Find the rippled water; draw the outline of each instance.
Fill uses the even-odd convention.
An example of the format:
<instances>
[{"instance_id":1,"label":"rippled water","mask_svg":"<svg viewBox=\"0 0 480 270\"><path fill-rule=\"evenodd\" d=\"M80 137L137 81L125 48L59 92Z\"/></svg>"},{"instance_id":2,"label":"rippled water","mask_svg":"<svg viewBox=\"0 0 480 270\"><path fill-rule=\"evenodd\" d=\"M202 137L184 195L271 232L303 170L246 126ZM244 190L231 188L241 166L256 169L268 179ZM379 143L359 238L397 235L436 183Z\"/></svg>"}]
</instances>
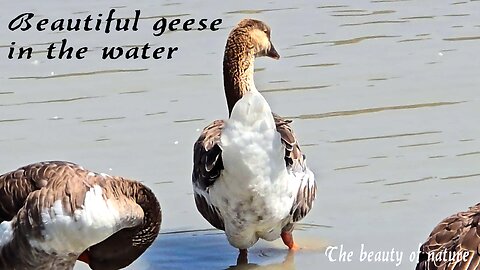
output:
<instances>
[{"instance_id":1,"label":"rippled water","mask_svg":"<svg viewBox=\"0 0 480 270\"><path fill-rule=\"evenodd\" d=\"M95 170L142 180L154 189L160 200L164 211L163 232L153 246L130 269L413 269L415 264L405 258L423 242L433 227L444 217L478 202L480 147L480 104L478 94L480 62L478 55L480 36L480 1L416 1L412 0L332 1L275 1L258 3L197 1L153 1L140 3L86 0L79 2L48 3L3 1L0 19L0 71L0 171L4 172L35 161L56 159L73 161ZM276 113L294 119L294 127L312 168L318 177L319 196L314 209L294 234L304 249L292 255L278 242L259 242L250 252L250 266L235 267L237 251L228 245L223 235L211 230L194 208L190 183L192 145L200 130L212 120L227 117L222 87L221 65L225 40L230 28L245 16L265 20L272 27L272 39L282 58L278 61L260 58L256 63L256 83ZM21 12L32 11L44 18L73 17L107 12L112 7L116 7L118 16L133 17L135 9L141 9L140 31L127 33L91 33L7 32L8 21ZM147 60L98 60L103 46L121 46L128 48L147 43L153 46L180 46L173 59ZM163 16L223 19L221 30L214 32L176 32L154 37L149 26ZM45 60L46 48L52 42L60 43L64 37L74 46L89 46L85 60ZM400 250L405 253L402 264L359 262L358 255L362 243L370 251ZM329 262L323 252L329 244L356 252L351 263ZM7 60L10 41L34 47L35 53L30 60Z\"/></svg>"}]
</instances>

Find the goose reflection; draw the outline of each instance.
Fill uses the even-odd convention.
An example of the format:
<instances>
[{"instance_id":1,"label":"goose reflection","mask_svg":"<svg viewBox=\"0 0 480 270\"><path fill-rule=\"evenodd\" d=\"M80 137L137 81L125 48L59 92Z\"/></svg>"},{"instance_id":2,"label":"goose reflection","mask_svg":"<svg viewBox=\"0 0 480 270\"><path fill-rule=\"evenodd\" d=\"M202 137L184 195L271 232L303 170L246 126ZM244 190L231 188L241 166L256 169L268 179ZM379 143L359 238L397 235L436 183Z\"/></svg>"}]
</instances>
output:
<instances>
[{"instance_id":1,"label":"goose reflection","mask_svg":"<svg viewBox=\"0 0 480 270\"><path fill-rule=\"evenodd\" d=\"M239 261L241 254L239 255L239 259L237 259L237 265L228 267L228 270L295 270L294 260L295 252L291 251L289 251L285 257L285 259L280 263L275 263L264 265L258 265L258 264Z\"/></svg>"},{"instance_id":2,"label":"goose reflection","mask_svg":"<svg viewBox=\"0 0 480 270\"><path fill-rule=\"evenodd\" d=\"M145 263L149 265L148 269L176 269L180 270L195 269L209 269L248 270L252 269L267 270L288 270L295 269L294 262L294 252L288 252L284 249L273 246L265 246L264 243L250 250L249 249L248 260L237 259L238 251L231 247L225 239L224 233L217 230L208 229L206 230L189 230L166 232L161 233L161 237L152 246L143 257Z\"/></svg>"}]
</instances>

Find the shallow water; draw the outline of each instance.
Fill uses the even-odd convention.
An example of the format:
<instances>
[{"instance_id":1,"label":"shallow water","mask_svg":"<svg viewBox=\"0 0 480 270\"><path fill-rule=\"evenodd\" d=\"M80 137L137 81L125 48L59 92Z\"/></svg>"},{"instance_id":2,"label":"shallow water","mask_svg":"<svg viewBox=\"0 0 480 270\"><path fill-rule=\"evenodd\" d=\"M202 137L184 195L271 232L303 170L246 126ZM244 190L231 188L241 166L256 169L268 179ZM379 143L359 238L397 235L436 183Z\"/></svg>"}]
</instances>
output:
<instances>
[{"instance_id":1,"label":"shallow water","mask_svg":"<svg viewBox=\"0 0 480 270\"><path fill-rule=\"evenodd\" d=\"M335 1L277 1L258 3L188 1L168 1L130 4L125 1L86 1L73 3L3 2L0 19L0 71L0 171L5 172L26 164L42 160L71 160L93 170L140 179L153 188L163 206L164 220L159 240L129 269L346 269L413 269L415 264L407 259L441 219L478 202L480 141L478 84L480 85L478 48L480 40L480 1L419 1L409 0ZM272 39L282 58L278 61L259 59L256 63L256 83L276 113L294 119L294 128L318 180L319 197L313 210L294 233L303 249L292 256L279 242L259 242L250 252L251 265L235 268L237 251L229 246L224 236L212 230L194 208L190 183L192 146L201 129L213 120L227 116L222 87L221 64L224 44L229 29L245 16L265 20L272 27ZM10 33L5 27L15 15L29 11L48 18L79 16L107 11L116 6L118 16L132 17L135 9L142 9L141 30L134 33ZM159 46L179 46L178 54L171 60L97 60L102 47L142 45L147 42ZM171 14L182 18L223 18L221 29L215 32L176 32L154 37L149 28L157 19ZM46 43L59 42L64 38L72 45L87 46L92 50L84 60L45 60ZM361 243L370 251L389 251L393 249L405 252L402 264L359 262ZM10 41L32 46L36 52L30 60L7 60ZM323 252L329 244L355 252L351 262L330 262Z\"/></svg>"}]
</instances>

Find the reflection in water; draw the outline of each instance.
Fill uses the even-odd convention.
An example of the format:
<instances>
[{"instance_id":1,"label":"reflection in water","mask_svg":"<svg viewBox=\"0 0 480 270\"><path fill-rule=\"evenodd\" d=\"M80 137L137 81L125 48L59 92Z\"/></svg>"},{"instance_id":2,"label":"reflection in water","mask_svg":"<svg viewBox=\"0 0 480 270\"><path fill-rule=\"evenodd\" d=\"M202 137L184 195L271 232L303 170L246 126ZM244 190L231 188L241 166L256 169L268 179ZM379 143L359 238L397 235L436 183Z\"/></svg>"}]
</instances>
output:
<instances>
[{"instance_id":1,"label":"reflection in water","mask_svg":"<svg viewBox=\"0 0 480 270\"><path fill-rule=\"evenodd\" d=\"M413 180L409 180L401 181L390 183L385 184L386 186L390 186L406 184L415 183L421 182L429 180L434 179L434 177L424 177L422 178Z\"/></svg>"},{"instance_id":2,"label":"reflection in water","mask_svg":"<svg viewBox=\"0 0 480 270\"><path fill-rule=\"evenodd\" d=\"M149 92L146 90L131 90L133 91L127 91L121 92L118 94L139 94Z\"/></svg>"},{"instance_id":3,"label":"reflection in water","mask_svg":"<svg viewBox=\"0 0 480 270\"><path fill-rule=\"evenodd\" d=\"M341 63L321 63L319 64L315 64L299 65L298 67L302 68L309 67L326 67L339 65Z\"/></svg>"},{"instance_id":4,"label":"reflection in water","mask_svg":"<svg viewBox=\"0 0 480 270\"><path fill-rule=\"evenodd\" d=\"M310 56L317 55L314 53L303 53L301 54L297 54L284 56L283 58L293 58L297 57Z\"/></svg>"},{"instance_id":5,"label":"reflection in water","mask_svg":"<svg viewBox=\"0 0 480 270\"><path fill-rule=\"evenodd\" d=\"M100 122L116 120L121 120L127 118L125 117L122 116L118 117L112 117L98 118L82 120L80 122L84 123L95 122Z\"/></svg>"},{"instance_id":6,"label":"reflection in water","mask_svg":"<svg viewBox=\"0 0 480 270\"><path fill-rule=\"evenodd\" d=\"M285 270L292 270L296 269L294 263L294 258L295 252L291 251L286 255L286 256L283 262L279 263L275 263L267 265L260 265L252 263L246 264L241 264L234 266L229 267L228 269L231 270Z\"/></svg>"},{"instance_id":7,"label":"reflection in water","mask_svg":"<svg viewBox=\"0 0 480 270\"><path fill-rule=\"evenodd\" d=\"M339 111L317 114L307 114L294 117L291 118L310 119L315 119L331 117L346 116L362 114L369 113L374 113L384 111L395 110L416 109L418 108L433 107L451 105L460 104L466 101L456 101L454 102L438 102L417 104L413 104L392 106L380 107L363 109L347 111Z\"/></svg>"},{"instance_id":8,"label":"reflection in water","mask_svg":"<svg viewBox=\"0 0 480 270\"><path fill-rule=\"evenodd\" d=\"M391 38L400 37L396 35L375 35L373 36L365 36L348 39L342 40L338 40L327 42L332 44L332 46L347 45L355 44L365 40L374 39Z\"/></svg>"},{"instance_id":9,"label":"reflection in water","mask_svg":"<svg viewBox=\"0 0 480 270\"><path fill-rule=\"evenodd\" d=\"M181 123L196 122L206 120L203 118L194 118L192 119L187 119L175 120L172 122L177 123Z\"/></svg>"},{"instance_id":10,"label":"reflection in water","mask_svg":"<svg viewBox=\"0 0 480 270\"><path fill-rule=\"evenodd\" d=\"M401 20L379 20L377 21L373 21L358 23L349 23L340 25L341 27L348 26L355 26L364 25L381 24L390 24L401 23L405 23L409 21Z\"/></svg>"},{"instance_id":11,"label":"reflection in water","mask_svg":"<svg viewBox=\"0 0 480 270\"><path fill-rule=\"evenodd\" d=\"M386 181L386 179L379 179L375 180L370 180L366 181L358 182L358 184L372 184Z\"/></svg>"},{"instance_id":12,"label":"reflection in water","mask_svg":"<svg viewBox=\"0 0 480 270\"><path fill-rule=\"evenodd\" d=\"M18 122L23 121L31 120L32 119L22 118L19 118L15 119L0 119L0 123Z\"/></svg>"},{"instance_id":13,"label":"reflection in water","mask_svg":"<svg viewBox=\"0 0 480 270\"><path fill-rule=\"evenodd\" d=\"M339 140L331 141L333 143L337 143L352 142L356 141L373 140L379 139L394 138L402 137L415 136L433 134L437 134L442 132L440 131L425 131L425 132L405 133L400 134L384 135L374 136L370 137L366 137L352 138ZM374 157L370 157L373 158L383 158L386 156L376 156Z\"/></svg>"},{"instance_id":14,"label":"reflection in water","mask_svg":"<svg viewBox=\"0 0 480 270\"><path fill-rule=\"evenodd\" d=\"M335 171L345 170L352 169L367 167L369 165L364 164L366 165L355 165L343 167L334 168Z\"/></svg>"},{"instance_id":15,"label":"reflection in water","mask_svg":"<svg viewBox=\"0 0 480 270\"><path fill-rule=\"evenodd\" d=\"M149 116L160 115L165 114L168 112L164 111L159 111L161 112L146 113L145 116Z\"/></svg>"},{"instance_id":16,"label":"reflection in water","mask_svg":"<svg viewBox=\"0 0 480 270\"><path fill-rule=\"evenodd\" d=\"M406 20L411 20L426 19L433 19L437 16L414 16L410 17L403 17L399 19Z\"/></svg>"},{"instance_id":17,"label":"reflection in water","mask_svg":"<svg viewBox=\"0 0 480 270\"><path fill-rule=\"evenodd\" d=\"M449 41L463 41L472 40L476 40L480 39L480 36L465 36L463 37L446 38L445 38L442 40Z\"/></svg>"},{"instance_id":18,"label":"reflection in water","mask_svg":"<svg viewBox=\"0 0 480 270\"><path fill-rule=\"evenodd\" d=\"M447 157L443 155L433 155L435 156L430 156L427 158L434 159Z\"/></svg>"},{"instance_id":19,"label":"reflection in water","mask_svg":"<svg viewBox=\"0 0 480 270\"><path fill-rule=\"evenodd\" d=\"M193 77L208 76L214 75L210 73L183 73L185 74L180 74L177 76Z\"/></svg>"},{"instance_id":20,"label":"reflection in water","mask_svg":"<svg viewBox=\"0 0 480 270\"><path fill-rule=\"evenodd\" d=\"M223 233L212 230L207 230L203 231L183 232L160 235L159 239L149 251L147 255L149 260L153 266L163 269L224 269L229 267L236 262L238 251L234 248L229 246ZM254 252L250 251L251 259Z\"/></svg>"},{"instance_id":21,"label":"reflection in water","mask_svg":"<svg viewBox=\"0 0 480 270\"><path fill-rule=\"evenodd\" d=\"M419 143L414 144L402 145L397 146L400 148L414 147L425 146L434 145L439 144L444 142L441 141L437 141L433 142Z\"/></svg>"},{"instance_id":22,"label":"reflection in water","mask_svg":"<svg viewBox=\"0 0 480 270\"><path fill-rule=\"evenodd\" d=\"M399 43L406 42L424 41L422 40L431 40L431 38L413 38L409 39L405 39L396 41Z\"/></svg>"},{"instance_id":23,"label":"reflection in water","mask_svg":"<svg viewBox=\"0 0 480 270\"><path fill-rule=\"evenodd\" d=\"M444 177L440 178L443 180L453 180L457 179L466 178L476 177L480 176L480 173L473 173L475 174L459 175Z\"/></svg>"},{"instance_id":24,"label":"reflection in water","mask_svg":"<svg viewBox=\"0 0 480 270\"><path fill-rule=\"evenodd\" d=\"M389 200L380 202L381 204L385 204L396 203L405 202L409 200L405 199L392 199L394 200Z\"/></svg>"},{"instance_id":25,"label":"reflection in water","mask_svg":"<svg viewBox=\"0 0 480 270\"><path fill-rule=\"evenodd\" d=\"M458 154L456 156L460 157L461 156L475 155L479 155L480 153L480 151L476 151L474 152L470 152Z\"/></svg>"},{"instance_id":26,"label":"reflection in water","mask_svg":"<svg viewBox=\"0 0 480 270\"><path fill-rule=\"evenodd\" d=\"M55 99L36 101L30 101L17 103L9 104L0 104L0 106L19 106L24 105L39 104L58 103L63 103L75 101L90 99L100 98L103 96L82 96L80 97L69 98L63 99Z\"/></svg>"},{"instance_id":27,"label":"reflection in water","mask_svg":"<svg viewBox=\"0 0 480 270\"><path fill-rule=\"evenodd\" d=\"M9 77L9 79L14 80L35 79L49 79L60 78L71 77L86 76L104 74L122 73L137 72L147 71L149 69L145 68L142 68L138 69L122 69L102 70L86 72L81 72L69 73L45 76L19 76Z\"/></svg>"},{"instance_id":28,"label":"reflection in water","mask_svg":"<svg viewBox=\"0 0 480 270\"><path fill-rule=\"evenodd\" d=\"M267 12L277 11L292 10L299 9L297 8L275 8L273 9L259 9L253 10L255 9L239 10L226 12L226 14L257 14Z\"/></svg>"},{"instance_id":29,"label":"reflection in water","mask_svg":"<svg viewBox=\"0 0 480 270\"><path fill-rule=\"evenodd\" d=\"M320 6L316 8L323 9L331 9L338 8L349 7L346 5L327 5L323 6Z\"/></svg>"},{"instance_id":30,"label":"reflection in water","mask_svg":"<svg viewBox=\"0 0 480 270\"><path fill-rule=\"evenodd\" d=\"M205 230L190 230L161 233L158 239L142 258L144 264L148 264L148 269L176 269L180 270L195 269L226 269L245 270L249 269L268 270L286 270L295 269L294 260L295 255L298 258L312 253L323 252L325 245L323 241L319 239L305 239L299 238L298 242L302 249L295 252L290 252L284 247L282 243L261 241L248 250L248 262L240 263L238 260L239 254L238 250L229 245L223 232L213 229ZM319 226L324 227L323 225L309 224L302 224L299 229L306 229Z\"/></svg>"},{"instance_id":31,"label":"reflection in water","mask_svg":"<svg viewBox=\"0 0 480 270\"><path fill-rule=\"evenodd\" d=\"M370 12L365 10L338 10L340 11L336 11L336 13L344 13L342 14L334 14L330 16L342 17L346 17L363 16L367 16L378 15L382 14L395 13L395 11L393 10L384 10L374 11Z\"/></svg>"},{"instance_id":32,"label":"reflection in water","mask_svg":"<svg viewBox=\"0 0 480 270\"><path fill-rule=\"evenodd\" d=\"M321 89L326 88L331 86L329 85L315 85L317 86L313 86L295 87L279 88L273 89L269 89L261 90L259 91L263 93L276 92L295 91L312 90Z\"/></svg>"}]
</instances>

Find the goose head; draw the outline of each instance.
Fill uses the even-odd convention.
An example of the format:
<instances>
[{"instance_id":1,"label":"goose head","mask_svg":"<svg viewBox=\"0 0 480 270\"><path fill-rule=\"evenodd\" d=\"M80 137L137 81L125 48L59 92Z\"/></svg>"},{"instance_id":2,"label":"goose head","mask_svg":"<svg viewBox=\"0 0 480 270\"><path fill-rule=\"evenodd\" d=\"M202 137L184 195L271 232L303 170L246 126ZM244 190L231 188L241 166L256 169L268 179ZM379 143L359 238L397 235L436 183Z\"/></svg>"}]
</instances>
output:
<instances>
[{"instance_id":1,"label":"goose head","mask_svg":"<svg viewBox=\"0 0 480 270\"><path fill-rule=\"evenodd\" d=\"M137 182L124 180L122 183L117 183L115 193L122 194L134 200L142 209L144 213L143 222L135 227L125 228L112 235L103 241L90 247L79 256L78 260L86 263L94 270L108 270L121 269L126 267L132 263L149 248L156 238L160 229L162 218L162 214L160 205L153 192L145 186Z\"/></svg>"},{"instance_id":2,"label":"goose head","mask_svg":"<svg viewBox=\"0 0 480 270\"><path fill-rule=\"evenodd\" d=\"M237 25L231 32L227 42L227 47L229 47L230 43L242 44L248 50L253 53L255 57L266 56L275 59L279 59L280 56L272 43L271 38L271 30L269 26L265 23L259 20L251 19L242 19Z\"/></svg>"},{"instance_id":3,"label":"goose head","mask_svg":"<svg viewBox=\"0 0 480 270\"><path fill-rule=\"evenodd\" d=\"M228 36L223 61L223 67L224 87L229 115L231 115L234 106L238 100L242 98L245 93L255 88L253 79L254 69L254 61L256 57L266 56L275 59L281 58L271 41L271 31L268 25L261 21L253 19L243 19L235 26Z\"/></svg>"}]
</instances>

